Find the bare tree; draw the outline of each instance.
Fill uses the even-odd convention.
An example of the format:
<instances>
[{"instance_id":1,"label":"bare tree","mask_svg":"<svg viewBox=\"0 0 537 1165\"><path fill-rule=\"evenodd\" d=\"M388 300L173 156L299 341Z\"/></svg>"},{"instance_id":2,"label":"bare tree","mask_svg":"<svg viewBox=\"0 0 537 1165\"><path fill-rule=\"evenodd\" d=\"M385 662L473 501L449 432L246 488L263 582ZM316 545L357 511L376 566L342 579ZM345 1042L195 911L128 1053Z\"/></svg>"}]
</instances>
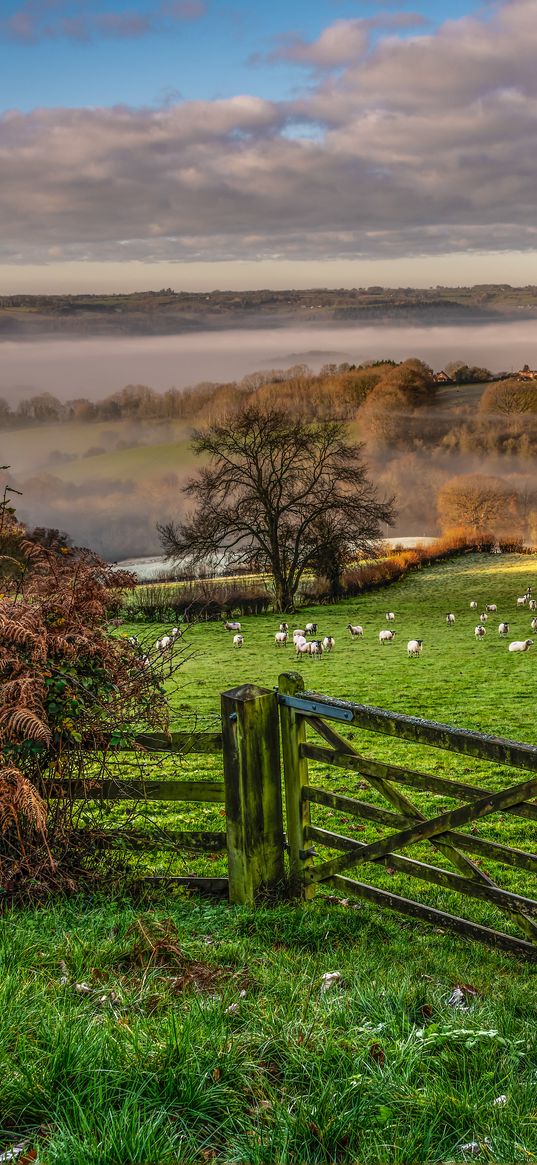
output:
<instances>
[{"instance_id":1,"label":"bare tree","mask_svg":"<svg viewBox=\"0 0 537 1165\"><path fill-rule=\"evenodd\" d=\"M457 476L447 481L438 492L437 503L440 521L443 528L462 526L472 528L475 534L479 534L516 515L517 492L505 480L492 476L477 474Z\"/></svg>"},{"instance_id":2,"label":"bare tree","mask_svg":"<svg viewBox=\"0 0 537 1165\"><path fill-rule=\"evenodd\" d=\"M168 559L188 559L195 566L219 556L228 564L255 564L273 575L278 611L290 611L304 571L316 567L326 556L328 533L342 551L342 560L358 553L372 553L383 523L393 524L393 500L380 500L362 462L362 445L349 444L346 425L336 421L303 423L280 409L265 410L248 405L226 423L216 422L193 435L193 451L209 460L188 483L184 491L195 503L195 509L181 522L157 526L162 545Z\"/></svg>"}]
</instances>

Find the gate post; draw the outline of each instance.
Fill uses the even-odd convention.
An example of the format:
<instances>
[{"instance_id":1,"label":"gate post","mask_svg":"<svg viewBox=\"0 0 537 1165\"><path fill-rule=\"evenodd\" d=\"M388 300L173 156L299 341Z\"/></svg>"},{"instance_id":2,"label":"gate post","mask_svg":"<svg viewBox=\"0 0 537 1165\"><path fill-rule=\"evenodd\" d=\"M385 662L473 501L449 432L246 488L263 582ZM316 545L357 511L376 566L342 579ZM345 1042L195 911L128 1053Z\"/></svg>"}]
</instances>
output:
<instances>
[{"instance_id":1,"label":"gate post","mask_svg":"<svg viewBox=\"0 0 537 1165\"><path fill-rule=\"evenodd\" d=\"M300 745L306 741L306 730L304 718L293 709L280 704L280 717L286 800L287 832L290 873L290 888L293 895L310 900L315 894L315 884L305 884L304 873L313 863L310 855L306 856L304 845L304 827L310 824L310 804L302 800L302 787L308 785L308 760L300 755ZM279 676L278 687L281 693L287 695L300 695L304 690L304 679L297 673L285 673Z\"/></svg>"},{"instance_id":2,"label":"gate post","mask_svg":"<svg viewBox=\"0 0 537 1165\"><path fill-rule=\"evenodd\" d=\"M277 699L274 691L247 684L222 693L221 700L224 773L226 798L229 899L234 904L253 904L257 897L281 890L285 877L283 820Z\"/></svg>"}]
</instances>

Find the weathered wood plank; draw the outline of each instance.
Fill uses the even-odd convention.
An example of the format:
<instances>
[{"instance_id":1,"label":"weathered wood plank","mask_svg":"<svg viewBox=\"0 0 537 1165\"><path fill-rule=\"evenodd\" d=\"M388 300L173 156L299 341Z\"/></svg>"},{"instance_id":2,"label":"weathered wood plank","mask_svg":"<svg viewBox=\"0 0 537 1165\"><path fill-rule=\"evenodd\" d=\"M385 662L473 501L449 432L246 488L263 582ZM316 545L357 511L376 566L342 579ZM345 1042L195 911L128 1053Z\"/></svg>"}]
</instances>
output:
<instances>
[{"instance_id":1,"label":"weathered wood plank","mask_svg":"<svg viewBox=\"0 0 537 1165\"><path fill-rule=\"evenodd\" d=\"M452 829L526 799L537 791L537 777L483 799L447 812L429 820L423 821L365 846L358 857L354 854L351 860L345 855L326 863L305 875L315 881L321 881L338 873L357 860L361 861L374 860L394 850L444 834L448 830Z\"/></svg>"},{"instance_id":2,"label":"weathered wood plank","mask_svg":"<svg viewBox=\"0 0 537 1165\"><path fill-rule=\"evenodd\" d=\"M441 911L425 905L337 874L329 880L334 887L395 911L433 924L443 929L448 929L465 937L479 941L491 947L520 955L533 962L537 961L537 947L526 941Z\"/></svg>"},{"instance_id":3,"label":"weathered wood plank","mask_svg":"<svg viewBox=\"0 0 537 1165\"><path fill-rule=\"evenodd\" d=\"M459 874L390 852L379 859L382 864L421 880L489 903L510 914L523 912L532 917L537 916L537 901L515 893L503 890L496 886L478 882ZM311 825L307 831L307 839L331 848L340 849L348 852L357 851L363 848L363 844L354 840Z\"/></svg>"},{"instance_id":4,"label":"weathered wood plank","mask_svg":"<svg viewBox=\"0 0 537 1165\"><path fill-rule=\"evenodd\" d=\"M226 836L225 832L195 831L181 831L164 829L159 833L141 830L132 830L118 828L103 831L96 834L95 831L83 829L70 833L74 840L87 840L98 849L102 848L123 847L137 851L161 849L185 849L197 852L217 853L226 850Z\"/></svg>"},{"instance_id":5,"label":"weathered wood plank","mask_svg":"<svg viewBox=\"0 0 537 1165\"><path fill-rule=\"evenodd\" d=\"M222 694L221 700L225 789L226 793L229 894L230 902L253 904L258 897L281 892L285 877L282 793L281 786L278 708L275 692L252 685L243 685Z\"/></svg>"},{"instance_id":6,"label":"weathered wood plank","mask_svg":"<svg viewBox=\"0 0 537 1165\"><path fill-rule=\"evenodd\" d=\"M310 821L309 805L302 795L308 784L308 762L301 754L301 746L305 741L306 726L304 717L297 714L293 708L281 705L279 709L286 799L287 837L289 854L290 886L292 894L308 899L313 898L315 888L304 881L304 872L312 866L312 858L305 853L304 844L304 830ZM279 676L279 690L288 695L300 695L303 690L304 682L301 676L296 673L286 673Z\"/></svg>"},{"instance_id":7,"label":"weathered wood plank","mask_svg":"<svg viewBox=\"0 0 537 1165\"><path fill-rule=\"evenodd\" d=\"M228 893L228 879L221 877L183 876L165 875L144 875L139 880L143 882L158 883L163 883L174 885L196 890L212 895L223 895Z\"/></svg>"},{"instance_id":8,"label":"weathered wood plank","mask_svg":"<svg viewBox=\"0 0 537 1165\"><path fill-rule=\"evenodd\" d=\"M417 771L367 758L360 755L348 744L346 749L330 749L307 742L301 746L301 752L306 758L339 768L352 770L365 777L379 778L394 781L424 791L457 799L463 797L469 800L476 800L481 796L488 796L493 791L482 787ZM537 820L537 805L532 803L522 803L507 810L511 815ZM309 721L316 730L318 725L311 718Z\"/></svg>"},{"instance_id":9,"label":"weathered wood plank","mask_svg":"<svg viewBox=\"0 0 537 1165\"><path fill-rule=\"evenodd\" d=\"M150 751L180 753L210 754L222 751L222 732L174 732L168 735L161 733L142 733L136 739L137 743Z\"/></svg>"},{"instance_id":10,"label":"weathered wood plank","mask_svg":"<svg viewBox=\"0 0 537 1165\"><path fill-rule=\"evenodd\" d=\"M473 834L465 834L454 831L447 831L445 836L455 844L458 848L482 857L487 857L500 864L505 864L537 874L537 855L480 838ZM356 800L315 787L310 785L302 794L308 801L326 805L334 809L359 817L395 826L402 826L408 822L408 817L383 807Z\"/></svg>"},{"instance_id":11,"label":"weathered wood plank","mask_svg":"<svg viewBox=\"0 0 537 1165\"><path fill-rule=\"evenodd\" d=\"M322 717L322 706L342 708L352 712L352 723L362 728L421 744L425 744L505 765L537 772L537 746L516 742L508 739L480 733L472 730L454 728L449 725L361 704L336 699L305 690L304 696L320 705L317 715Z\"/></svg>"},{"instance_id":12,"label":"weathered wood plank","mask_svg":"<svg viewBox=\"0 0 537 1165\"><path fill-rule=\"evenodd\" d=\"M225 803L225 790L223 782L204 781L194 782L167 780L96 780L90 779L86 781L78 779L68 781L64 780L46 779L40 783L40 789L45 797L87 800L150 800Z\"/></svg>"}]
</instances>

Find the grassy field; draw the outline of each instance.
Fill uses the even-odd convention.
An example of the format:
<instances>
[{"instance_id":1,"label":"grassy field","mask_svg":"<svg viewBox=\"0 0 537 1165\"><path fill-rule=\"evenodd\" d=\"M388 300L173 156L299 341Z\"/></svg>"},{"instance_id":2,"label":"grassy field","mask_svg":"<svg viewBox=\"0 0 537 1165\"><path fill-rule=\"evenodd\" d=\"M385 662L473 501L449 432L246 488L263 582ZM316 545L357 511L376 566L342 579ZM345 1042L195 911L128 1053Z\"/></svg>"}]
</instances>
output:
<instances>
[{"instance_id":1,"label":"grassy field","mask_svg":"<svg viewBox=\"0 0 537 1165\"><path fill-rule=\"evenodd\" d=\"M537 997L534 966L364 904L330 900L322 890L313 904L249 910L162 890L136 896L78 898L41 909L10 912L0 922L0 1149L23 1141L44 1165L116 1165L191 1162L373 1165L462 1161L529 1162L537 1160ZM300 662L307 686L318 691L537 743L534 698L537 652L511 656L496 630L499 618L511 621L510 639L528 637L530 613L516 610L516 598L530 583L537 593L537 564L533 558L472 555L419 571L390 588L338 606L300 611L296 627L311 619L337 640L334 655ZM174 703L174 726L215 724L220 691L248 681L272 687L281 671L296 669L293 651L273 644L280 618L272 615L242 620L245 645L238 652L220 624L198 625L187 636L192 656L185 664ZM369 754L496 788L521 778L513 772L355 731L352 742ZM500 916L492 908L462 907L449 892L408 885L383 869L370 875L376 883L498 926ZM220 806L153 809L148 818L179 828L223 828ZM531 822L507 816L479 823L479 833L522 848L535 849ZM175 774L212 777L222 769L218 755L179 759ZM318 769L314 779L327 788L355 792L357 777L346 771ZM482 642L475 641L473 600L499 605ZM528 875L487 865L503 886L535 897ZM179 869L219 872L219 859L185 856ZM377 639L388 609L396 613L394 644L382 648ZM320 808L317 821L347 834L354 824ZM422 658L408 660L405 645L411 636L425 639ZM120 628L154 640L164 628L129 625ZM344 628L349 621L364 623L365 640L352 642ZM440 808L440 799L411 793L420 806ZM336 970L343 978L323 991L323 976ZM360 841L379 835L375 828L359 824ZM444 622L449 610L457 616L452 630Z\"/></svg>"}]
</instances>

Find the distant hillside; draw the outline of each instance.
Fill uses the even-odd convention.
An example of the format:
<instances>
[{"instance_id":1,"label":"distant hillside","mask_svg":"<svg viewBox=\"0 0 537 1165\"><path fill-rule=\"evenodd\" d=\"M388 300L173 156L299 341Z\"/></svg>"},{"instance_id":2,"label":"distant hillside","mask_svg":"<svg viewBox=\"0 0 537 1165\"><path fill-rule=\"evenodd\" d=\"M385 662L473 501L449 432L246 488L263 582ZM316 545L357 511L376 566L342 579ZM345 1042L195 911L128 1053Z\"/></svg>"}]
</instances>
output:
<instances>
[{"instance_id":1,"label":"distant hillside","mask_svg":"<svg viewBox=\"0 0 537 1165\"><path fill-rule=\"evenodd\" d=\"M103 335L170 335L204 330L255 327L281 327L328 324L383 323L446 325L537 317L537 286L518 288L507 285L480 285L469 288L395 289L376 287L353 289L323 289L272 291L215 291L208 293L175 292L171 289L123 295L16 295L0 297L0 339L23 338L44 334L78 336Z\"/></svg>"}]
</instances>

